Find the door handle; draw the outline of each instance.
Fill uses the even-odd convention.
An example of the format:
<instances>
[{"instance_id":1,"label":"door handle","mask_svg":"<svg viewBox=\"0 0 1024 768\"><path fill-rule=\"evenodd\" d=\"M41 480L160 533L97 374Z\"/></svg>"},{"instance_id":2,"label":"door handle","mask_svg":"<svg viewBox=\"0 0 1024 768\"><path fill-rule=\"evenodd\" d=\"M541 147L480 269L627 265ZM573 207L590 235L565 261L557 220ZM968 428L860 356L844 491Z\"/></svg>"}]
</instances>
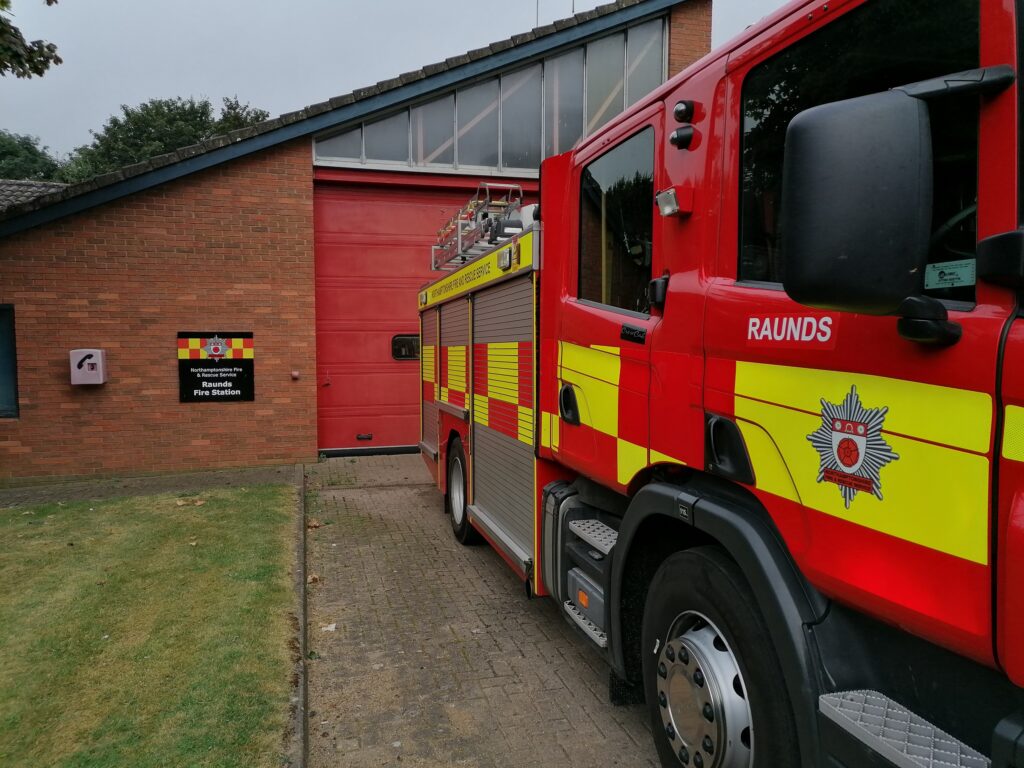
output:
<instances>
[{"instance_id":1,"label":"door handle","mask_svg":"<svg viewBox=\"0 0 1024 768\"><path fill-rule=\"evenodd\" d=\"M580 421L579 410L577 401L575 391L571 384L563 383L559 393L559 410L561 419L566 423L570 425L579 425Z\"/></svg>"}]
</instances>

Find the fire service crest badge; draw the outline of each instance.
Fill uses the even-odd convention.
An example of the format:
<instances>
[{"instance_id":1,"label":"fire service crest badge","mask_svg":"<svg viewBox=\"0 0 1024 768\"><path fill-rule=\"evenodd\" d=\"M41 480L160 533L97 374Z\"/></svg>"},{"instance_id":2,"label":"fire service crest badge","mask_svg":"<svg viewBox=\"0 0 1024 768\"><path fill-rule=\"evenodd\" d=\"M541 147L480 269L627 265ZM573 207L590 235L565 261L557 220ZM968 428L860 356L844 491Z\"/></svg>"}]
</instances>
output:
<instances>
[{"instance_id":1,"label":"fire service crest badge","mask_svg":"<svg viewBox=\"0 0 1024 768\"><path fill-rule=\"evenodd\" d=\"M820 464L817 481L837 484L848 510L858 491L868 492L882 500L880 472L883 467L900 458L882 437L881 433L888 407L867 409L863 407L855 385L839 405L822 400L821 423L818 429L806 437L819 454Z\"/></svg>"},{"instance_id":2,"label":"fire service crest badge","mask_svg":"<svg viewBox=\"0 0 1024 768\"><path fill-rule=\"evenodd\" d=\"M216 360L222 359L226 356L228 349L228 345L225 340L216 335L207 340L206 346L202 347L207 354L208 358Z\"/></svg>"}]
</instances>

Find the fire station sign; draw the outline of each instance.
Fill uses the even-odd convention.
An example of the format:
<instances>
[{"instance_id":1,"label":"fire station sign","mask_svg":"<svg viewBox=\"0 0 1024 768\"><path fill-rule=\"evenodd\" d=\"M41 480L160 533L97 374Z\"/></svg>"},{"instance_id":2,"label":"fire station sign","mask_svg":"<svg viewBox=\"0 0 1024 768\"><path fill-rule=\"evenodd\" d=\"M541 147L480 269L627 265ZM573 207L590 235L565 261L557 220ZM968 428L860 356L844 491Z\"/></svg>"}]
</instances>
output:
<instances>
[{"instance_id":1,"label":"fire station sign","mask_svg":"<svg viewBox=\"0 0 1024 768\"><path fill-rule=\"evenodd\" d=\"M254 400L254 349L253 332L203 332L187 331L177 333L177 346L179 377L180 402L225 402Z\"/></svg>"}]
</instances>

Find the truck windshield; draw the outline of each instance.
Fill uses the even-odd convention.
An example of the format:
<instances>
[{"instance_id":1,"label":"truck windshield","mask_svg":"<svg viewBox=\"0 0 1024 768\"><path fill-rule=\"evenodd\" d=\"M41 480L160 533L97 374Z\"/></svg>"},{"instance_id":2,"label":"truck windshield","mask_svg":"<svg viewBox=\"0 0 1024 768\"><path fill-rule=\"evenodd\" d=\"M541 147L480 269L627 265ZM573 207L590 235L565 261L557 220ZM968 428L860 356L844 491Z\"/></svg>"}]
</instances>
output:
<instances>
[{"instance_id":1,"label":"truck windshield","mask_svg":"<svg viewBox=\"0 0 1024 768\"><path fill-rule=\"evenodd\" d=\"M797 113L817 105L860 96L979 66L979 0L949 0L937 5L933 0L870 0L754 68L745 79L742 92L742 126L739 280L781 282L782 269L778 220L785 135L789 122ZM926 293L937 298L973 302L977 196L978 96L936 100L930 103L935 184L932 217L932 238L925 284Z\"/></svg>"}]
</instances>

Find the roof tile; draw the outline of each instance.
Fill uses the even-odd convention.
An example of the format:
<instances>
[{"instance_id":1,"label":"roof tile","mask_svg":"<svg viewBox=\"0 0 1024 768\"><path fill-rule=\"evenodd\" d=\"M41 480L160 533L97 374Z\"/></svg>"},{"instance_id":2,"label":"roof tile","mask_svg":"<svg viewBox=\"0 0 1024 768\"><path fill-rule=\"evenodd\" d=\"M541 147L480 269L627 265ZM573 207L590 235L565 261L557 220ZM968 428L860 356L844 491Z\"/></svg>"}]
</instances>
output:
<instances>
[{"instance_id":1,"label":"roof tile","mask_svg":"<svg viewBox=\"0 0 1024 768\"><path fill-rule=\"evenodd\" d=\"M26 180L14 180L0 179L0 211L10 206L24 203L41 198L54 192L63 189L66 185L54 182Z\"/></svg>"},{"instance_id":2,"label":"roof tile","mask_svg":"<svg viewBox=\"0 0 1024 768\"><path fill-rule=\"evenodd\" d=\"M497 53L515 47L510 39L505 39L507 40L498 41L489 45L488 47L492 53Z\"/></svg>"}]
</instances>

